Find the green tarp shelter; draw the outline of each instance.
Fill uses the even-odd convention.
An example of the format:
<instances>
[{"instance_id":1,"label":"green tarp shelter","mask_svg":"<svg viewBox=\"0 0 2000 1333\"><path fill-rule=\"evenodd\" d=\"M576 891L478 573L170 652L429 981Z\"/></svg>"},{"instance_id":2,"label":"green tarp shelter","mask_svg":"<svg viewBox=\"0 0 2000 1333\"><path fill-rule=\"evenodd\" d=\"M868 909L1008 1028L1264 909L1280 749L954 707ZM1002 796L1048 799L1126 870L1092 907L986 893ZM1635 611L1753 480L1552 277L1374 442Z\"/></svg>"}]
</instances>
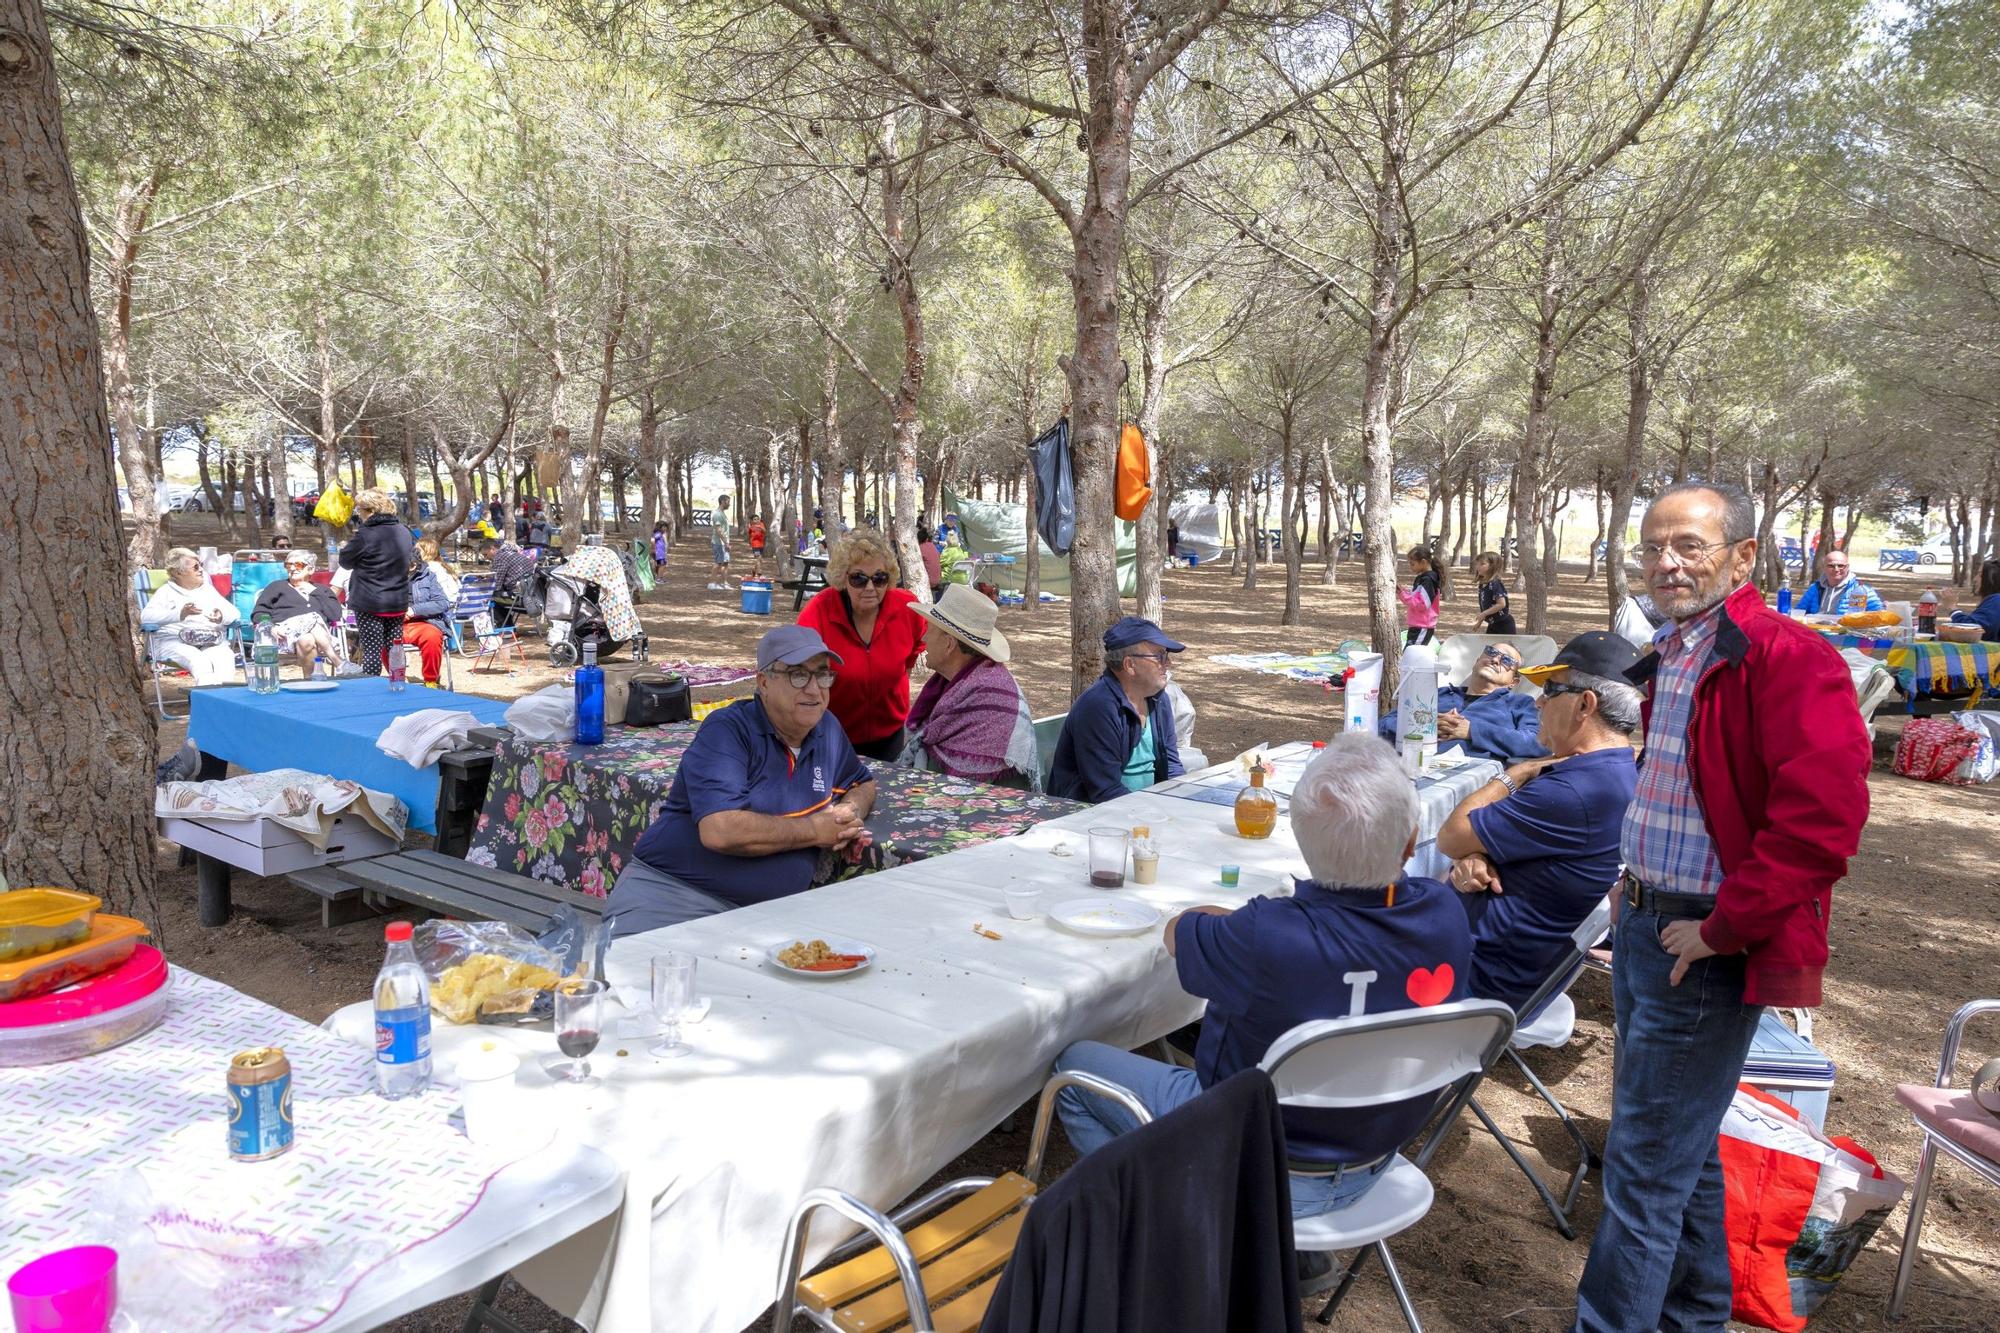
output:
<instances>
[{"instance_id":1,"label":"green tarp shelter","mask_svg":"<svg viewBox=\"0 0 2000 1333\"><path fill-rule=\"evenodd\" d=\"M1027 515L1025 505L982 501L959 496L948 487L943 492L946 511L958 515L967 549L974 554L1014 556L1015 565L991 567L984 577L1001 588L1019 591L1023 586ZM1120 596L1136 596L1136 524L1115 520ZM1039 581L1041 590L1055 596L1070 596L1069 560L1055 555L1039 538Z\"/></svg>"}]
</instances>

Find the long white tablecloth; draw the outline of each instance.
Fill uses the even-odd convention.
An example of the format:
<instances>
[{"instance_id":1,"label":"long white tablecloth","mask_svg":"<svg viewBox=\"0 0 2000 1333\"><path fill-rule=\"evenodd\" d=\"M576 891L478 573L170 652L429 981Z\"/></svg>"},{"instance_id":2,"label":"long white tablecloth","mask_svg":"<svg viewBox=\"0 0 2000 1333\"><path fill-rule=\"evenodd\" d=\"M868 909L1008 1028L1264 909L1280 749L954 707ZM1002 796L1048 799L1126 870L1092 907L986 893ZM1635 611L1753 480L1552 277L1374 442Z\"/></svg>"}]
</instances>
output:
<instances>
[{"instance_id":1,"label":"long white tablecloth","mask_svg":"<svg viewBox=\"0 0 2000 1333\"><path fill-rule=\"evenodd\" d=\"M516 1268L516 1277L545 1302L601 1333L644 1329L738 1333L772 1301L782 1235L798 1198L810 1187L833 1186L889 1208L1038 1091L1059 1051L1084 1038L1135 1048L1199 1017L1203 1004L1180 989L1159 928L1128 937L1080 937L1041 918L1012 921L1002 896L1009 885L1036 884L1045 908L1071 897L1144 901L1166 914L1201 903L1237 904L1257 895L1290 892L1289 876L1305 871L1286 818L1265 841L1238 837L1230 808L1146 791L1035 827L1023 835L616 943L605 969L616 992L643 1006L652 958L671 948L699 956L698 988L713 1001L707 1019L684 1030L696 1053L673 1061L650 1057L644 1035L608 1035L591 1062L603 1081L580 1089L556 1085L541 1066L556 1056L546 1029L436 1029L441 1073L470 1040L496 1038L522 1052L521 1115L546 1119L617 1158L629 1175L623 1214ZM1088 886L1084 830L1094 826L1149 825L1164 846L1157 884L1106 892ZM873 969L822 981L782 975L764 963L765 946L818 935L857 938L880 950ZM1444 790L1424 799L1427 841L1457 798ZM810 1262L842 1236L834 1218L821 1216ZM1223 889L1217 875L1225 862L1241 867L1238 887ZM1470 768L1450 777L1451 787L1485 780ZM996 942L973 932L975 921L1001 934Z\"/></svg>"}]
</instances>

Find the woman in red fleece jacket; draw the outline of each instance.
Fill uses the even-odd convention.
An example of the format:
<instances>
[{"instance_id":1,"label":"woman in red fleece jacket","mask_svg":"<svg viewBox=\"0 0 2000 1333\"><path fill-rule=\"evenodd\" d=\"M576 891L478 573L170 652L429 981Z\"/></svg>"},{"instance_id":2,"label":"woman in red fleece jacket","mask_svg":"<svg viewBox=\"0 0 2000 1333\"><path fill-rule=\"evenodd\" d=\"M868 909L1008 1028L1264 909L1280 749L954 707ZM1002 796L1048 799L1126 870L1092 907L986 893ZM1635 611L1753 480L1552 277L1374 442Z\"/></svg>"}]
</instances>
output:
<instances>
[{"instance_id":1,"label":"woman in red fleece jacket","mask_svg":"<svg viewBox=\"0 0 2000 1333\"><path fill-rule=\"evenodd\" d=\"M899 567L887 542L878 532L858 528L834 544L826 573L828 587L815 595L802 611L798 623L816 631L839 660L829 706L858 753L867 758L893 763L902 749L910 703L909 675L921 650L926 621L908 609L917 599L898 585Z\"/></svg>"}]
</instances>

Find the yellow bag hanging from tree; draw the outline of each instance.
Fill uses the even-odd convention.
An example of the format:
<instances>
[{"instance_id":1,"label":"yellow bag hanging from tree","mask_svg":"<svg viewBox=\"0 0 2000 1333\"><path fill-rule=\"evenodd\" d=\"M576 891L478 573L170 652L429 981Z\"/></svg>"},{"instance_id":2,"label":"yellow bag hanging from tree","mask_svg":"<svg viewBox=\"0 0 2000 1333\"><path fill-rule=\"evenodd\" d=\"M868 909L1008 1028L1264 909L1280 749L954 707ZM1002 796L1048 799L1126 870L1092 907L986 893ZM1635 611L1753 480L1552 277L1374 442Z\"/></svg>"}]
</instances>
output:
<instances>
[{"instance_id":1,"label":"yellow bag hanging from tree","mask_svg":"<svg viewBox=\"0 0 2000 1333\"><path fill-rule=\"evenodd\" d=\"M324 489L313 510L313 516L337 526L344 526L351 518L354 506L352 499L336 479Z\"/></svg>"}]
</instances>

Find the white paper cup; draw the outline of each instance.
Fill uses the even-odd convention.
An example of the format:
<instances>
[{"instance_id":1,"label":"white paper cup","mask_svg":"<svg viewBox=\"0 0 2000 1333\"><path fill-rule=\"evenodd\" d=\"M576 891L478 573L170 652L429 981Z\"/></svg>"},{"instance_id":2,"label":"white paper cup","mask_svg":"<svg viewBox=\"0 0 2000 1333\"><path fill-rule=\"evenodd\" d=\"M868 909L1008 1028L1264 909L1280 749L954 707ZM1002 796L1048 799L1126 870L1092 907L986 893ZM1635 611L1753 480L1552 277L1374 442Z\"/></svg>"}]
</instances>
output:
<instances>
[{"instance_id":1,"label":"white paper cup","mask_svg":"<svg viewBox=\"0 0 2000 1333\"><path fill-rule=\"evenodd\" d=\"M1040 890L1034 887L1016 887L1005 890L1007 910L1012 918L1020 920L1032 919L1038 914Z\"/></svg>"},{"instance_id":2,"label":"white paper cup","mask_svg":"<svg viewBox=\"0 0 2000 1333\"><path fill-rule=\"evenodd\" d=\"M485 1146L508 1146L526 1137L528 1127L519 1120L524 1109L512 1095L519 1066L518 1056L496 1049L480 1049L457 1062L455 1073L460 1085L467 1137L473 1142Z\"/></svg>"}]
</instances>

